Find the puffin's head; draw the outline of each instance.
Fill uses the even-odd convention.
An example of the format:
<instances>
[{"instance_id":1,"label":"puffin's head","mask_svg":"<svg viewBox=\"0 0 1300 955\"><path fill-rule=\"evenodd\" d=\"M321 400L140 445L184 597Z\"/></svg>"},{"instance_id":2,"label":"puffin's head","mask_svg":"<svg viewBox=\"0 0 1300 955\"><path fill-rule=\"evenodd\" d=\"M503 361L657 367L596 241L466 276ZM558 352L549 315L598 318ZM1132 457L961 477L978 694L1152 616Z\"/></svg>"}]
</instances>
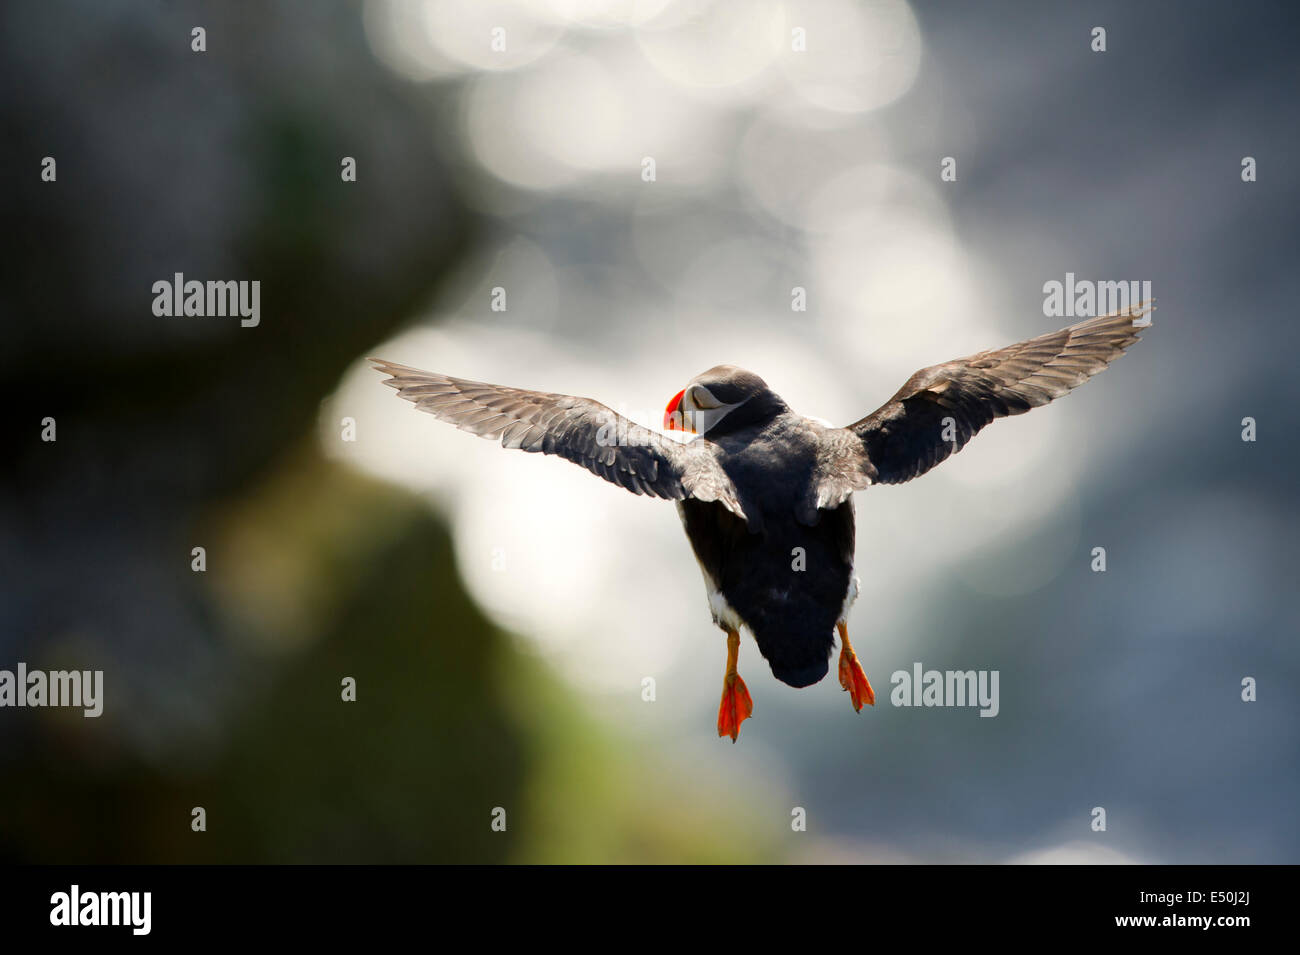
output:
<instances>
[{"instance_id":1,"label":"puffin's head","mask_svg":"<svg viewBox=\"0 0 1300 955\"><path fill-rule=\"evenodd\" d=\"M697 376L667 404L664 419L664 428L702 435L717 434L759 421L784 409L785 405L757 375L732 365L719 365Z\"/></svg>"}]
</instances>

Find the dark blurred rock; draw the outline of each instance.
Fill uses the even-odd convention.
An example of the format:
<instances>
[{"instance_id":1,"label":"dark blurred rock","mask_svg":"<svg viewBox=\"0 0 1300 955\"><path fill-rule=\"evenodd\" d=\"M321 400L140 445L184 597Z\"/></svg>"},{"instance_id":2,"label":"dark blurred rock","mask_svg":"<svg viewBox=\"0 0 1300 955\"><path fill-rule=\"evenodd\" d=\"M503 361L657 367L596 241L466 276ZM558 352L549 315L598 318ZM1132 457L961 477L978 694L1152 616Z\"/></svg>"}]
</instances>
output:
<instances>
[{"instance_id":1,"label":"dark blurred rock","mask_svg":"<svg viewBox=\"0 0 1300 955\"><path fill-rule=\"evenodd\" d=\"M474 239L474 223L450 189L454 147L435 126L427 92L406 87L372 59L354 3L301 1L273 3L5 4L0 12L0 126L7 135L0 294L7 344L0 356L0 391L12 428L0 502L0 660L104 669L107 705L102 719L70 721L62 711L10 712L0 719L0 767L24 787L5 787L0 855L50 860L494 858L504 852L479 845L458 813L472 811L476 828L519 782L514 732L494 704L487 663L498 638L461 591L444 528L399 495L342 480L338 466L288 450L310 439L320 405L348 363L415 313ZM312 542L336 563L322 570L318 585L334 595L334 611L285 654L265 656L247 636L275 621L214 586L240 555L219 548L242 519L230 504L267 493L288 461L331 493L282 498L289 525L324 528ZM151 286L177 272L196 279L261 281L261 324L242 329L237 318L156 317ZM393 512L405 517L369 535L331 533L330 514ZM207 842L186 841L190 805L207 805L211 822ZM308 558L286 540L265 573ZM362 684L358 704L338 701L343 673ZM190 551L208 547L208 573L192 572ZM207 53L190 51L191 27L206 28ZM358 182L340 180L342 157L356 157ZM43 156L57 159L57 182L39 179ZM39 439L45 417L57 419L57 442Z\"/></svg>"}]
</instances>

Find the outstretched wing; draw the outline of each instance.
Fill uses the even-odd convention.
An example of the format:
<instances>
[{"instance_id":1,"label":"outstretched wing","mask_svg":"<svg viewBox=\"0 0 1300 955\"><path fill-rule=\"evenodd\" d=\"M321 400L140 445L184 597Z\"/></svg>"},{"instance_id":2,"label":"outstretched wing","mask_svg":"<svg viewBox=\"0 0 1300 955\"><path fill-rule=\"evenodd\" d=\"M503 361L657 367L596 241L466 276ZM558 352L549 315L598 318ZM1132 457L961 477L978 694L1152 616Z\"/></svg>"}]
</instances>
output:
<instances>
[{"instance_id":1,"label":"outstretched wing","mask_svg":"<svg viewBox=\"0 0 1300 955\"><path fill-rule=\"evenodd\" d=\"M631 492L677 501L690 497L705 501L717 501L743 519L745 515L733 485L717 461L712 443L698 439L682 445L627 419L601 403L586 398L524 390L456 378L377 359L370 359L376 369L390 376L385 382L418 408L477 436L500 441L503 447L560 456Z\"/></svg>"},{"instance_id":2,"label":"outstretched wing","mask_svg":"<svg viewBox=\"0 0 1300 955\"><path fill-rule=\"evenodd\" d=\"M920 476L961 449L977 432L997 418L1024 413L1060 397L1098 373L1138 340L1140 331L1151 324L1140 320L1152 309L1145 303L1106 316L1098 317L1000 349L984 352L917 371L884 406L844 429L859 439L858 461L840 467L827 498L843 490L875 483L896 485Z\"/></svg>"}]
</instances>

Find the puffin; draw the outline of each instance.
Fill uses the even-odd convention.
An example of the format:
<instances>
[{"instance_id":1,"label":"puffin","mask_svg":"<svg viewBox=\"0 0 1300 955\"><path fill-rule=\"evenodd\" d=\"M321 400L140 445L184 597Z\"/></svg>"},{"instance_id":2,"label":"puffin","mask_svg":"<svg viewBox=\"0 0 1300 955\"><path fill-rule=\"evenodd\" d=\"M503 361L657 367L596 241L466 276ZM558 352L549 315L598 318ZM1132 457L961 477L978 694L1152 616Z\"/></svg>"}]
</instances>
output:
<instances>
[{"instance_id":1,"label":"puffin","mask_svg":"<svg viewBox=\"0 0 1300 955\"><path fill-rule=\"evenodd\" d=\"M1145 302L996 350L989 350L919 370L877 410L842 428L797 413L756 374L731 364L717 365L696 376L667 403L662 429L695 436L687 441L641 426L593 399L508 387L453 377L379 359L368 359L400 396L435 417L508 448L561 457L634 494L673 501L704 580L712 621L726 636L726 665L717 722L717 736L737 739L741 724L753 715L753 698L737 670L741 630L749 631L777 680L799 689L823 680L838 636L837 677L858 713L876 697L848 635L847 620L856 596L854 491L916 479L962 449L975 434L998 418L1021 414L1058 399L1105 368L1139 338L1154 305Z\"/></svg>"}]
</instances>

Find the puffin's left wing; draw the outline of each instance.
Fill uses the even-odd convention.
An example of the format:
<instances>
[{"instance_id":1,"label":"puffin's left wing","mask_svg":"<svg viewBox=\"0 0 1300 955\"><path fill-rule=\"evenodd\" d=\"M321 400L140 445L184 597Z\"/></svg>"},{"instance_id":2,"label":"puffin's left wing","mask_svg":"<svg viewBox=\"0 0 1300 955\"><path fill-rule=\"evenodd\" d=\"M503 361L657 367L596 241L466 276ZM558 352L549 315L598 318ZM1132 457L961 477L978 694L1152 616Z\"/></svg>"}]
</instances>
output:
<instances>
[{"instance_id":1,"label":"puffin's left wing","mask_svg":"<svg viewBox=\"0 0 1300 955\"><path fill-rule=\"evenodd\" d=\"M374 368L391 376L385 382L420 409L473 434L501 442L503 447L559 456L580 465L595 474L634 493L678 501L688 497L719 502L744 520L745 516L734 487L719 464L712 443L698 439L683 445L633 422L593 399L532 391L455 378L373 358Z\"/></svg>"},{"instance_id":2,"label":"puffin's left wing","mask_svg":"<svg viewBox=\"0 0 1300 955\"><path fill-rule=\"evenodd\" d=\"M1139 338L1139 332L1151 323L1140 321L1152 308L1146 303L1100 317L1000 349L987 351L917 371L889 401L870 415L836 432L840 451L850 434L857 445L852 454L835 454L832 466L824 467L819 496L823 507L839 503L853 490L873 484L897 484L916 478L961 449L977 432L997 418L1024 413L1060 397L1101 371Z\"/></svg>"}]
</instances>

